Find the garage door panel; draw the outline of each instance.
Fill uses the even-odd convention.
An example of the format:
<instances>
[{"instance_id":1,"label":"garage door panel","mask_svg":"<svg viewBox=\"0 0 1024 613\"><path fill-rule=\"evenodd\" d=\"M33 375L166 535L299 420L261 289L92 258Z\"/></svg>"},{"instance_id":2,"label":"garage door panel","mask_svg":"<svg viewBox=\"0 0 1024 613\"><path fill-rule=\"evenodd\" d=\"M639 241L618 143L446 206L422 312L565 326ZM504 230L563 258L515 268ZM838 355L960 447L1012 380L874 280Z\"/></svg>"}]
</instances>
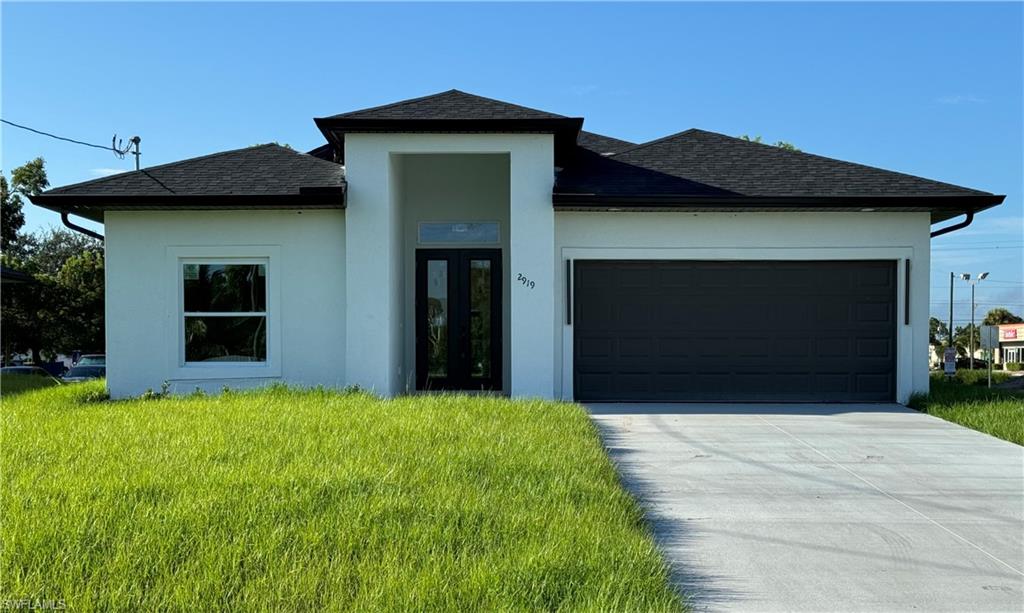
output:
<instances>
[{"instance_id":1,"label":"garage door panel","mask_svg":"<svg viewBox=\"0 0 1024 613\"><path fill-rule=\"evenodd\" d=\"M890 261L767 262L577 261L574 301L574 379L577 399L591 400L891 401L895 395L895 264Z\"/></svg>"},{"instance_id":2,"label":"garage door panel","mask_svg":"<svg viewBox=\"0 0 1024 613\"><path fill-rule=\"evenodd\" d=\"M876 358L886 360L892 357L892 343L890 338L858 338L856 342L857 344L857 355L865 359Z\"/></svg>"}]
</instances>

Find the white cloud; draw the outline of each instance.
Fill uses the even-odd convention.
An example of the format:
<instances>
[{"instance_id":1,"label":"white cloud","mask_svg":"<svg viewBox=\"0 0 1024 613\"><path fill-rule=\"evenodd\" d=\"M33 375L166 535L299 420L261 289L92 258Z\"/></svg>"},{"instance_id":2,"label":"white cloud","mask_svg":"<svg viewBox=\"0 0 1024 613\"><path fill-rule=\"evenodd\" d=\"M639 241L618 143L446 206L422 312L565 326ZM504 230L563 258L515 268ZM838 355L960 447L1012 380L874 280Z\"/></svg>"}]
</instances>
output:
<instances>
[{"instance_id":1,"label":"white cloud","mask_svg":"<svg viewBox=\"0 0 1024 613\"><path fill-rule=\"evenodd\" d=\"M983 98L974 94L957 94L942 96L936 99L937 103L950 105L983 103L987 101Z\"/></svg>"},{"instance_id":2,"label":"white cloud","mask_svg":"<svg viewBox=\"0 0 1024 613\"><path fill-rule=\"evenodd\" d=\"M93 176L98 177L103 177L110 176L122 173L127 171L127 169L115 168L94 168L89 171Z\"/></svg>"}]
</instances>

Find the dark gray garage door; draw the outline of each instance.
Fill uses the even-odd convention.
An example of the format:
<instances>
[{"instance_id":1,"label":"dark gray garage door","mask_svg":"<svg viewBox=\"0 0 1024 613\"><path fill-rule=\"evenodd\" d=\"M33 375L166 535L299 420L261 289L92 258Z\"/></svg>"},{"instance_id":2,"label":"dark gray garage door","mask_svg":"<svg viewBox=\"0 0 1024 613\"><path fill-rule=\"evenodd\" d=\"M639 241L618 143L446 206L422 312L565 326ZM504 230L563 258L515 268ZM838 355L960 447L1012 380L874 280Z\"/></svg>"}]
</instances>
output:
<instances>
[{"instance_id":1,"label":"dark gray garage door","mask_svg":"<svg viewBox=\"0 0 1024 613\"><path fill-rule=\"evenodd\" d=\"M574 387L577 400L593 401L893 401L895 396L896 269L893 261L768 261L746 262L649 261L576 261L574 268Z\"/></svg>"}]
</instances>

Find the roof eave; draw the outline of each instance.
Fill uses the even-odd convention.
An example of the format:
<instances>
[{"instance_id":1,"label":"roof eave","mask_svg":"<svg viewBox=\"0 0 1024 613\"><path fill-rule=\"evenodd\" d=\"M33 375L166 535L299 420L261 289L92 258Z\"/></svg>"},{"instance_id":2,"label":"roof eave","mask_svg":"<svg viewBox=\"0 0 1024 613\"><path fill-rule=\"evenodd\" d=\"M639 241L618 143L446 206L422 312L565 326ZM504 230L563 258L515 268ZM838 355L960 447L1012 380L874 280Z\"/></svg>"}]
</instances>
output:
<instances>
[{"instance_id":1,"label":"roof eave","mask_svg":"<svg viewBox=\"0 0 1024 613\"><path fill-rule=\"evenodd\" d=\"M555 135L556 163L572 153L584 120L578 117L515 119L378 119L339 117L321 117L313 120L327 140L336 146L341 153L340 162L344 163L344 135L350 133L542 133Z\"/></svg>"},{"instance_id":2,"label":"roof eave","mask_svg":"<svg viewBox=\"0 0 1024 613\"><path fill-rule=\"evenodd\" d=\"M61 213L66 212L95 221L103 222L103 211L116 210L163 210L282 209L321 208L346 209L346 186L302 187L298 194L206 194L180 195L176 194L160 195L101 195L41 194L28 197L33 204Z\"/></svg>"},{"instance_id":3,"label":"roof eave","mask_svg":"<svg viewBox=\"0 0 1024 613\"><path fill-rule=\"evenodd\" d=\"M796 210L807 209L859 210L870 208L880 211L914 209L932 212L932 224L971 211L975 213L1001 204L1005 199L1005 195L986 194L937 196L877 196L873 195L857 196L743 196L643 195L616 195L556 192L551 197L555 209L605 211L616 208L653 210L662 209L683 209L713 211L727 210L732 211Z\"/></svg>"}]
</instances>

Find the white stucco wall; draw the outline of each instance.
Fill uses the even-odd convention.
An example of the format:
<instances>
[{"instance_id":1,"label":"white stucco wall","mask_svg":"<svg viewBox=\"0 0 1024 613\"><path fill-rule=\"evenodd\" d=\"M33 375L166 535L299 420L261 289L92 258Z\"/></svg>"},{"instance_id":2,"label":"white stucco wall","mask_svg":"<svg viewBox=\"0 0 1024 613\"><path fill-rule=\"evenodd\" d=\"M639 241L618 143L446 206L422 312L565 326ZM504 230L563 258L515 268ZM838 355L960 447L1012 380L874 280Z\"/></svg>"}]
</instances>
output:
<instances>
[{"instance_id":1,"label":"white stucco wall","mask_svg":"<svg viewBox=\"0 0 1024 613\"><path fill-rule=\"evenodd\" d=\"M336 386L345 385L345 211L338 210L270 211L249 210L213 212L183 211L151 212L109 212L105 215L106 285L106 340L108 387L115 398L140 394L148 389L159 390L164 380L170 383L172 391L219 390L224 386L246 387L284 380L292 384ZM180 329L178 257L228 258L268 257L268 362L266 366L182 368L179 362Z\"/></svg>"},{"instance_id":2,"label":"white stucco wall","mask_svg":"<svg viewBox=\"0 0 1024 613\"><path fill-rule=\"evenodd\" d=\"M509 162L509 256L503 264L512 277L509 299L509 324L516 332L506 339L510 365L508 386L512 396L554 396L555 349L551 339L556 327L554 307L555 270L553 212L550 200L554 177L553 136L542 134L347 134L345 144L346 175L348 182L346 260L350 274L347 281L348 381L391 396L404 391L413 366L404 359L407 339L416 332L404 320L405 304L415 298L405 294L400 184L404 154L507 154ZM514 283L519 273L535 282L532 288Z\"/></svg>"},{"instance_id":3,"label":"white stucco wall","mask_svg":"<svg viewBox=\"0 0 1024 613\"><path fill-rule=\"evenodd\" d=\"M558 263L556 273L559 280L555 300L560 318L555 340L558 364L555 383L563 399L572 399L572 327L565 322L565 259L681 259L685 260L788 259L805 260L884 259L897 261L897 399L905 403L912 393L928 391L929 243L929 215L924 213L701 213L559 212L555 214L555 242ZM904 259L911 259L910 299L910 325L904 324Z\"/></svg>"},{"instance_id":4,"label":"white stucco wall","mask_svg":"<svg viewBox=\"0 0 1024 613\"><path fill-rule=\"evenodd\" d=\"M502 253L502 320L501 324L503 389L508 393L511 370L508 340L510 336L509 281L509 227L510 164L508 155L456 154L398 156L399 193L404 265L404 330L404 362L407 366L404 391L415 390L415 259L417 249L500 249ZM478 243L418 244L418 225L423 222L495 222L499 224L499 243Z\"/></svg>"}]
</instances>

